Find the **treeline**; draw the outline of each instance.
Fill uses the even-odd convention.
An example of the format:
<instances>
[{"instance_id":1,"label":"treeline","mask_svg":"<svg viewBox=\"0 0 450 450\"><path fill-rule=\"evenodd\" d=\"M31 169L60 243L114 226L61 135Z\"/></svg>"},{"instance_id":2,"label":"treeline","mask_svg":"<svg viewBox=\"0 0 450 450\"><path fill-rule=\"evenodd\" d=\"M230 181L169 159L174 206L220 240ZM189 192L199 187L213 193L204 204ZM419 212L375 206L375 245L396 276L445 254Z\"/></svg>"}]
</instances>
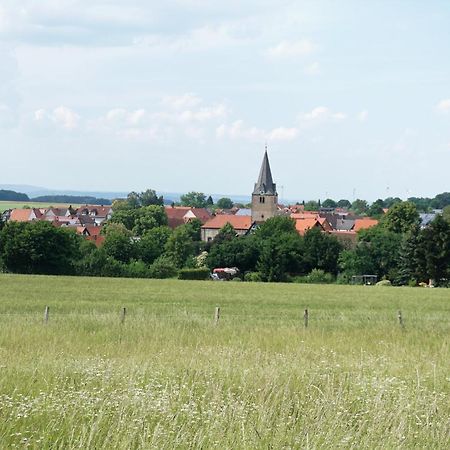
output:
<instances>
[{"instance_id":1,"label":"treeline","mask_svg":"<svg viewBox=\"0 0 450 450\"><path fill-rule=\"evenodd\" d=\"M80 204L109 205L111 205L111 200L104 198L98 198L91 196L62 195L47 195L30 198L27 194L9 190L0 190L0 201L34 202L55 203Z\"/></svg>"},{"instance_id":2,"label":"treeline","mask_svg":"<svg viewBox=\"0 0 450 450\"><path fill-rule=\"evenodd\" d=\"M151 200L145 195L133 193L128 199L115 203L112 217L104 228L104 244L99 248L68 229L56 228L47 222L21 223L10 222L2 225L0 236L0 265L3 271L22 273L59 274L124 277L165 278L178 276L181 272L184 278L205 278L211 269L218 267L239 267L243 281L300 282L331 282L348 283L354 275L371 274L397 285L413 285L433 279L437 285L447 286L450 276L450 218L438 215L430 225L421 230L417 209L413 203L405 202L395 204L376 226L359 232L356 246L346 247L334 237L315 229L308 230L303 237L296 231L294 221L286 217L271 218L247 236L237 237L232 225L226 224L212 242L205 243L200 240L201 223L196 219L172 230L168 226L164 206L157 204L142 205L150 201L159 202L159 198Z\"/></svg>"},{"instance_id":3,"label":"treeline","mask_svg":"<svg viewBox=\"0 0 450 450\"><path fill-rule=\"evenodd\" d=\"M112 203L111 199L93 197L93 196L62 195L61 195L46 195L32 198L31 201L37 202L54 203L77 204L107 205L111 205Z\"/></svg>"},{"instance_id":4,"label":"treeline","mask_svg":"<svg viewBox=\"0 0 450 450\"><path fill-rule=\"evenodd\" d=\"M19 193L11 190L2 190L4 189L0 190L0 201L30 201L29 196L23 193Z\"/></svg>"},{"instance_id":5,"label":"treeline","mask_svg":"<svg viewBox=\"0 0 450 450\"><path fill-rule=\"evenodd\" d=\"M395 204L401 203L404 201L397 197L388 197L384 199L378 199L371 203L362 199L357 199L352 202L346 199L342 199L338 201L328 198L322 202L320 201L314 201L302 202L306 210L312 210L316 211L322 208L345 208L359 215L364 215L372 217L381 217L386 209L392 208ZM443 209L450 205L450 192L445 192L435 196L434 198L411 197L406 200L414 204L418 212L426 213L438 209Z\"/></svg>"}]
</instances>

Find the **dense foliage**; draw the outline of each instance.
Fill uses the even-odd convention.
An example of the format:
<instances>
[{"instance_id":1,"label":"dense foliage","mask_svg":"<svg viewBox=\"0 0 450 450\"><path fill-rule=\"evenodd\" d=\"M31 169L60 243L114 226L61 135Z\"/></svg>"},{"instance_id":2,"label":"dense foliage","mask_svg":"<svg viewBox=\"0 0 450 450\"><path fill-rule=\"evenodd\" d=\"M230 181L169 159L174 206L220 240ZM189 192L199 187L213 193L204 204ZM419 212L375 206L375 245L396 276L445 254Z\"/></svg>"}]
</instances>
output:
<instances>
[{"instance_id":1,"label":"dense foliage","mask_svg":"<svg viewBox=\"0 0 450 450\"><path fill-rule=\"evenodd\" d=\"M27 194L17 192L10 190L6 190L0 189L0 201L28 201L30 200Z\"/></svg>"},{"instance_id":2,"label":"dense foliage","mask_svg":"<svg viewBox=\"0 0 450 450\"><path fill-rule=\"evenodd\" d=\"M91 196L73 195L46 195L35 197L31 199L34 202L57 203L79 204L102 205L111 205L111 200L106 198L99 198Z\"/></svg>"}]
</instances>

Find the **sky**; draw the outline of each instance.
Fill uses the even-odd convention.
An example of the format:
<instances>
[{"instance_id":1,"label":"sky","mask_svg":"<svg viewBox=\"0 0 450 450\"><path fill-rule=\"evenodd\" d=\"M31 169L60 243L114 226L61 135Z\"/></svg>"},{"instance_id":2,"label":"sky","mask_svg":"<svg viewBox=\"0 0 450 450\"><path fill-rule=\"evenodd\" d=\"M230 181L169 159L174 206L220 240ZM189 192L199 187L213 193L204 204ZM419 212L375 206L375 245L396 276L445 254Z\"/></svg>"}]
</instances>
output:
<instances>
[{"instance_id":1,"label":"sky","mask_svg":"<svg viewBox=\"0 0 450 450\"><path fill-rule=\"evenodd\" d=\"M151 188L161 191L250 195L257 178L266 143L281 200L339 199L432 196L450 189L450 1L380 0L367 1L281 0L125 0L0 0L0 184L28 184L66 190L129 191Z\"/></svg>"}]
</instances>

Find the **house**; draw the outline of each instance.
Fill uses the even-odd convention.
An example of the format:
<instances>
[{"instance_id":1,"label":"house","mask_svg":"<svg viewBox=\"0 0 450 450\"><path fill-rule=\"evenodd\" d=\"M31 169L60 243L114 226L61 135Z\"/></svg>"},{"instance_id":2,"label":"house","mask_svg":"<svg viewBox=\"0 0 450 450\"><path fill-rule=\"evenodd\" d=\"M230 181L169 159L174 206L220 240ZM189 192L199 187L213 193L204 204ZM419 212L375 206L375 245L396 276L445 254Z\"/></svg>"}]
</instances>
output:
<instances>
[{"instance_id":1,"label":"house","mask_svg":"<svg viewBox=\"0 0 450 450\"><path fill-rule=\"evenodd\" d=\"M201 239L206 242L212 241L216 237L220 230L222 228L228 223L233 227L237 235L245 235L251 230L254 223L252 220L252 216L240 216L232 214L228 215L222 214L224 215L218 215L212 218L204 224L201 228Z\"/></svg>"},{"instance_id":2,"label":"house","mask_svg":"<svg viewBox=\"0 0 450 450\"><path fill-rule=\"evenodd\" d=\"M9 220L19 222L26 222L38 220L41 220L43 215L39 209L35 208L24 208L22 209L12 209L10 215Z\"/></svg>"},{"instance_id":3,"label":"house","mask_svg":"<svg viewBox=\"0 0 450 450\"><path fill-rule=\"evenodd\" d=\"M362 218L360 218L356 219L352 230L356 232L360 230L370 228L377 225L378 224L378 220L366 217Z\"/></svg>"},{"instance_id":4,"label":"house","mask_svg":"<svg viewBox=\"0 0 450 450\"><path fill-rule=\"evenodd\" d=\"M105 221L111 218L112 214L112 206L94 205L85 205L80 207L76 211L76 215L80 217L89 217L93 218L95 223L98 225L102 224Z\"/></svg>"},{"instance_id":5,"label":"house","mask_svg":"<svg viewBox=\"0 0 450 450\"><path fill-rule=\"evenodd\" d=\"M210 212L205 208L184 207L180 206L166 206L165 210L168 220L168 226L173 229L190 221L194 219L198 219L203 224L210 220L211 216Z\"/></svg>"}]
</instances>

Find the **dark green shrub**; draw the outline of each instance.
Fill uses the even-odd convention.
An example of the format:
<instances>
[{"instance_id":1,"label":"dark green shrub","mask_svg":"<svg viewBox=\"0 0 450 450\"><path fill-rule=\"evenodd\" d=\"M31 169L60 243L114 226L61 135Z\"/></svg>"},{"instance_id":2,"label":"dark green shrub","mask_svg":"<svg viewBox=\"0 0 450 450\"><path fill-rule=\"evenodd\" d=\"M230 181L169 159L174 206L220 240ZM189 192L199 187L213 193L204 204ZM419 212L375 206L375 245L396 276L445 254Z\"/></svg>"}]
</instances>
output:
<instances>
[{"instance_id":1,"label":"dark green shrub","mask_svg":"<svg viewBox=\"0 0 450 450\"><path fill-rule=\"evenodd\" d=\"M261 276L259 272L247 272L244 277L244 281L251 282L260 282L262 281Z\"/></svg>"},{"instance_id":2,"label":"dark green shrub","mask_svg":"<svg viewBox=\"0 0 450 450\"><path fill-rule=\"evenodd\" d=\"M320 269L313 269L307 276L295 278L295 282L301 283L316 284L329 284L335 282L333 275L329 273L327 273Z\"/></svg>"},{"instance_id":3,"label":"dark green shrub","mask_svg":"<svg viewBox=\"0 0 450 450\"><path fill-rule=\"evenodd\" d=\"M171 278L177 276L178 270L175 263L171 257L164 255L162 255L155 260L153 264L149 268L149 276L152 278L157 278L161 279L166 278Z\"/></svg>"}]
</instances>

